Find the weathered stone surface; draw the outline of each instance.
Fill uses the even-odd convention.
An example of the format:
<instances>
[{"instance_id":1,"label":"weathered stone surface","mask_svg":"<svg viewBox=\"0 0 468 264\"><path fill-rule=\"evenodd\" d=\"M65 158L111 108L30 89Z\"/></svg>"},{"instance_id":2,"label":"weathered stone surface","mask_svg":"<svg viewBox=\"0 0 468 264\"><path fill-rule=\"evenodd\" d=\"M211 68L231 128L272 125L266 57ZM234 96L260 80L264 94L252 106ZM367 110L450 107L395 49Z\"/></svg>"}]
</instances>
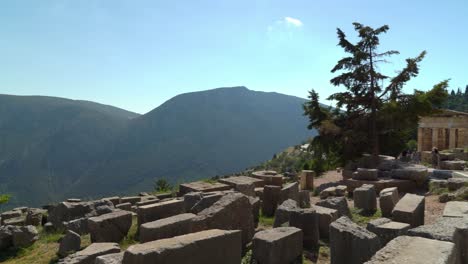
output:
<instances>
[{"instance_id":1,"label":"weathered stone surface","mask_svg":"<svg viewBox=\"0 0 468 264\"><path fill-rule=\"evenodd\" d=\"M44 231L50 233L55 231L56 230L52 223L48 222L45 224L44 225Z\"/></svg>"},{"instance_id":2,"label":"weathered stone surface","mask_svg":"<svg viewBox=\"0 0 468 264\"><path fill-rule=\"evenodd\" d=\"M120 204L120 197L116 196L112 196L114 197L107 197L102 199L102 200L106 200L110 201L115 207L118 204Z\"/></svg>"},{"instance_id":3,"label":"weathered stone surface","mask_svg":"<svg viewBox=\"0 0 468 264\"><path fill-rule=\"evenodd\" d=\"M289 222L289 218L291 211L300 209L299 208L297 202L291 199L289 199L285 201L276 209L274 223L273 227L279 227L283 224Z\"/></svg>"},{"instance_id":4,"label":"weathered stone surface","mask_svg":"<svg viewBox=\"0 0 468 264\"><path fill-rule=\"evenodd\" d=\"M238 191L248 196L254 196L255 194L256 193L251 191L258 187L263 187L265 184L264 180L246 176L231 176L233 177L223 178L218 181L220 182L229 185L237 191Z\"/></svg>"},{"instance_id":5,"label":"weathered stone surface","mask_svg":"<svg viewBox=\"0 0 468 264\"><path fill-rule=\"evenodd\" d=\"M447 202L444 209L443 214L444 217L463 217L468 216L468 202L456 201L450 201L452 202Z\"/></svg>"},{"instance_id":6,"label":"weathered stone surface","mask_svg":"<svg viewBox=\"0 0 468 264\"><path fill-rule=\"evenodd\" d=\"M49 212L48 220L57 228L64 228L63 223L73 220L85 217L90 217L98 215L96 208L103 206L113 207L113 203L108 200L96 200L98 201L85 202L73 203L63 202L52 208Z\"/></svg>"},{"instance_id":7,"label":"weathered stone surface","mask_svg":"<svg viewBox=\"0 0 468 264\"><path fill-rule=\"evenodd\" d=\"M339 185L335 187L335 195L338 196L346 196L347 188L347 186L345 185Z\"/></svg>"},{"instance_id":8,"label":"weathered stone surface","mask_svg":"<svg viewBox=\"0 0 468 264\"><path fill-rule=\"evenodd\" d=\"M68 256L57 263L60 264L94 264L96 257L115 253L119 253L120 251L119 245L116 243L93 243L84 249Z\"/></svg>"},{"instance_id":9,"label":"weathered stone surface","mask_svg":"<svg viewBox=\"0 0 468 264\"><path fill-rule=\"evenodd\" d=\"M26 213L28 209L28 207L24 207L25 206L21 207L17 207L11 210L14 211L18 211L22 213Z\"/></svg>"},{"instance_id":10,"label":"weathered stone surface","mask_svg":"<svg viewBox=\"0 0 468 264\"><path fill-rule=\"evenodd\" d=\"M34 226L28 225L30 226L23 226L12 229L12 234L13 246L16 248L23 248L28 247L35 243L38 239L39 238L38 233L38 232Z\"/></svg>"},{"instance_id":11,"label":"weathered stone surface","mask_svg":"<svg viewBox=\"0 0 468 264\"><path fill-rule=\"evenodd\" d=\"M300 208L309 208L311 207L310 194L309 190L301 190L299 193L299 199L298 204Z\"/></svg>"},{"instance_id":12,"label":"weathered stone surface","mask_svg":"<svg viewBox=\"0 0 468 264\"><path fill-rule=\"evenodd\" d=\"M388 242L395 238L399 236L406 235L406 234L410 228L411 228L409 224L405 223L395 222L391 221L389 222L380 224L378 223L368 224L367 229L378 236L382 246L386 245Z\"/></svg>"},{"instance_id":13,"label":"weathered stone surface","mask_svg":"<svg viewBox=\"0 0 468 264\"><path fill-rule=\"evenodd\" d=\"M126 197L121 197L120 200L120 204L125 203L129 203L133 205L136 205L136 203L141 201L142 197L138 196L130 196Z\"/></svg>"},{"instance_id":14,"label":"weathered stone surface","mask_svg":"<svg viewBox=\"0 0 468 264\"><path fill-rule=\"evenodd\" d=\"M0 216L1 222L0 220L1 225L5 225L5 220L11 219L13 218L17 218L22 216L22 212L17 210L10 210L12 211L7 211L2 213Z\"/></svg>"},{"instance_id":15,"label":"weathered stone surface","mask_svg":"<svg viewBox=\"0 0 468 264\"><path fill-rule=\"evenodd\" d=\"M220 192L216 192L214 193L203 194L202 196L202 199L195 204L188 212L192 213L197 214L202 211L211 206L225 195L224 193Z\"/></svg>"},{"instance_id":16,"label":"weathered stone surface","mask_svg":"<svg viewBox=\"0 0 468 264\"><path fill-rule=\"evenodd\" d=\"M298 182L294 182L286 185L281 189L281 194L280 203L281 203L289 199L293 200L297 202L299 199L299 184Z\"/></svg>"},{"instance_id":17,"label":"weathered stone surface","mask_svg":"<svg viewBox=\"0 0 468 264\"><path fill-rule=\"evenodd\" d=\"M441 217L435 221L435 223L427 225L423 225L413 228L408 231L408 236L417 236L424 237L430 239L434 239L443 241L454 242L454 238L455 232L457 227L462 227L468 222L468 218L454 217Z\"/></svg>"},{"instance_id":18,"label":"weathered stone surface","mask_svg":"<svg viewBox=\"0 0 468 264\"><path fill-rule=\"evenodd\" d=\"M423 184L428 178L428 172L427 168L403 168L401 169L393 169L391 172L392 178L410 180L415 182L418 184Z\"/></svg>"},{"instance_id":19,"label":"weathered stone surface","mask_svg":"<svg viewBox=\"0 0 468 264\"><path fill-rule=\"evenodd\" d=\"M150 199L142 199L142 201L136 203L136 206L142 206L146 205L153 204L160 202L160 200L156 198L152 198ZM148 197L146 196L142 198Z\"/></svg>"},{"instance_id":20,"label":"weathered stone surface","mask_svg":"<svg viewBox=\"0 0 468 264\"><path fill-rule=\"evenodd\" d=\"M354 206L367 212L372 212L376 210L377 208L377 201L376 192L374 186L370 184L366 184L356 189L355 189L353 193L354 202Z\"/></svg>"},{"instance_id":21,"label":"weathered stone surface","mask_svg":"<svg viewBox=\"0 0 468 264\"><path fill-rule=\"evenodd\" d=\"M88 219L86 218L80 218L78 219L72 220L68 222L64 223L65 228L66 230L70 230L81 235L88 234L89 232L88 223Z\"/></svg>"},{"instance_id":22,"label":"weathered stone surface","mask_svg":"<svg viewBox=\"0 0 468 264\"><path fill-rule=\"evenodd\" d=\"M382 216L387 217L391 217L392 213L393 210L399 199L399 195L398 190L395 186L391 188L387 188L382 190L379 195L379 203L382 214Z\"/></svg>"},{"instance_id":23,"label":"weathered stone surface","mask_svg":"<svg viewBox=\"0 0 468 264\"><path fill-rule=\"evenodd\" d=\"M214 263L237 264L241 263L241 232L237 230L229 231L213 229L166 239L158 240L131 246L124 252L123 264L135 264L152 263L165 264L184 263L199 264Z\"/></svg>"},{"instance_id":24,"label":"weathered stone surface","mask_svg":"<svg viewBox=\"0 0 468 264\"><path fill-rule=\"evenodd\" d=\"M325 199L329 197L334 197L336 194L336 187L329 187L325 189L320 192L320 197L321 199Z\"/></svg>"},{"instance_id":25,"label":"weathered stone surface","mask_svg":"<svg viewBox=\"0 0 468 264\"><path fill-rule=\"evenodd\" d=\"M142 206L137 208L138 222L138 226L144 223L149 222L168 217L179 214L185 213L185 205L183 200L172 200L164 201L159 203Z\"/></svg>"},{"instance_id":26,"label":"weathered stone surface","mask_svg":"<svg viewBox=\"0 0 468 264\"><path fill-rule=\"evenodd\" d=\"M257 178L246 176L231 176L233 177L224 178L220 179L219 182L233 186L240 183L252 183L256 186L254 187L263 187L265 184L263 180Z\"/></svg>"},{"instance_id":27,"label":"weathered stone surface","mask_svg":"<svg viewBox=\"0 0 468 264\"><path fill-rule=\"evenodd\" d=\"M179 195L183 195L190 192L206 192L223 191L231 189L231 186L218 182L214 182L198 181L196 182L187 183L181 184L179 186Z\"/></svg>"},{"instance_id":28,"label":"weathered stone surface","mask_svg":"<svg viewBox=\"0 0 468 264\"><path fill-rule=\"evenodd\" d=\"M375 234L370 232L354 223L348 217L341 217L330 225L330 244L331 264L360 264L370 259L380 248L380 242L378 238Z\"/></svg>"},{"instance_id":29,"label":"weathered stone surface","mask_svg":"<svg viewBox=\"0 0 468 264\"><path fill-rule=\"evenodd\" d=\"M23 216L19 216L21 217L17 217L4 220L4 225L9 225L20 226L24 226L25 224L26 218Z\"/></svg>"},{"instance_id":30,"label":"weathered stone surface","mask_svg":"<svg viewBox=\"0 0 468 264\"><path fill-rule=\"evenodd\" d=\"M302 243L303 239L301 230L293 227L281 227L259 232L253 237L252 254L252 258L256 260L258 263L279 264L293 263L295 261L302 258L302 250L303 248Z\"/></svg>"},{"instance_id":31,"label":"weathered stone surface","mask_svg":"<svg viewBox=\"0 0 468 264\"><path fill-rule=\"evenodd\" d=\"M191 193L187 193L182 197L184 198L183 200L184 202L185 212L190 212L193 207L200 201L203 199L203 195L202 192L189 192Z\"/></svg>"},{"instance_id":32,"label":"weathered stone surface","mask_svg":"<svg viewBox=\"0 0 468 264\"><path fill-rule=\"evenodd\" d=\"M192 230L192 221L196 216L195 214L188 213L182 214L142 224L139 231L139 239L141 243L143 243L155 240L173 237L190 233Z\"/></svg>"},{"instance_id":33,"label":"weathered stone surface","mask_svg":"<svg viewBox=\"0 0 468 264\"><path fill-rule=\"evenodd\" d=\"M352 178L358 180L368 180L373 181L378 179L378 170L376 169L370 169L362 168L358 168L356 172L354 172Z\"/></svg>"},{"instance_id":34,"label":"weathered stone surface","mask_svg":"<svg viewBox=\"0 0 468 264\"><path fill-rule=\"evenodd\" d=\"M283 177L275 171L254 171L256 172L252 172L252 177L263 180L266 186L267 185L282 186L283 182Z\"/></svg>"},{"instance_id":35,"label":"weathered stone surface","mask_svg":"<svg viewBox=\"0 0 468 264\"><path fill-rule=\"evenodd\" d=\"M416 227L420 225L424 225L425 198L426 197L408 193L398 202L392 212L393 220L399 222L407 223L411 225L411 227Z\"/></svg>"},{"instance_id":36,"label":"weathered stone surface","mask_svg":"<svg viewBox=\"0 0 468 264\"><path fill-rule=\"evenodd\" d=\"M261 202L260 198L249 197L249 201L252 207L252 215L253 213L255 227L257 227L259 222L259 218L260 212Z\"/></svg>"},{"instance_id":37,"label":"weathered stone surface","mask_svg":"<svg viewBox=\"0 0 468 264\"><path fill-rule=\"evenodd\" d=\"M337 210L339 214L340 218L342 216L346 216L350 217L351 215L346 198L344 197L337 197L333 198L330 198L317 202L316 205L328 208Z\"/></svg>"},{"instance_id":38,"label":"weathered stone surface","mask_svg":"<svg viewBox=\"0 0 468 264\"><path fill-rule=\"evenodd\" d=\"M434 169L432 173L432 177L439 179L447 179L452 178L452 171L450 170L440 170Z\"/></svg>"},{"instance_id":39,"label":"weathered stone surface","mask_svg":"<svg viewBox=\"0 0 468 264\"><path fill-rule=\"evenodd\" d=\"M116 208L119 209L127 211L131 211L132 209L132 204L128 202L124 203L121 203L116 205Z\"/></svg>"},{"instance_id":40,"label":"weathered stone surface","mask_svg":"<svg viewBox=\"0 0 468 264\"><path fill-rule=\"evenodd\" d=\"M60 241L58 253L59 256L64 257L65 257L71 253L75 252L80 250L81 240L81 239L80 235L72 231L68 230L65 235Z\"/></svg>"},{"instance_id":41,"label":"weathered stone surface","mask_svg":"<svg viewBox=\"0 0 468 264\"><path fill-rule=\"evenodd\" d=\"M329 238L329 228L330 224L339 218L339 214L337 210L324 207L315 205L314 208L319 218L319 234L320 238L325 238L325 239Z\"/></svg>"},{"instance_id":42,"label":"weathered stone surface","mask_svg":"<svg viewBox=\"0 0 468 264\"><path fill-rule=\"evenodd\" d=\"M273 216L280 201L281 191L281 187L277 186L269 185L265 185L263 193L262 206L262 211L264 215L269 216Z\"/></svg>"},{"instance_id":43,"label":"weathered stone surface","mask_svg":"<svg viewBox=\"0 0 468 264\"><path fill-rule=\"evenodd\" d=\"M373 184L375 188L377 193L386 188L393 187L397 187L400 192L414 192L418 188L418 184L416 182L409 180L398 179L388 178L380 178L376 181L370 181L350 179L345 180L344 182L348 189L348 192L353 192L357 188L365 184Z\"/></svg>"},{"instance_id":44,"label":"weathered stone surface","mask_svg":"<svg viewBox=\"0 0 468 264\"><path fill-rule=\"evenodd\" d=\"M77 198L68 198L66 201L70 203L78 203L82 201L81 199Z\"/></svg>"},{"instance_id":45,"label":"weathered stone surface","mask_svg":"<svg viewBox=\"0 0 468 264\"><path fill-rule=\"evenodd\" d=\"M7 249L13 246L13 238L12 234L14 229L16 229L16 227L12 226L0 226L0 251L3 250Z\"/></svg>"},{"instance_id":46,"label":"weathered stone surface","mask_svg":"<svg viewBox=\"0 0 468 264\"><path fill-rule=\"evenodd\" d=\"M26 214L25 225L30 225L37 226L41 225L43 216L46 212L46 210L34 208L29 208Z\"/></svg>"},{"instance_id":47,"label":"weathered stone surface","mask_svg":"<svg viewBox=\"0 0 468 264\"><path fill-rule=\"evenodd\" d=\"M454 191L459 189L465 186L466 185L468 185L468 179L460 178L450 178L452 179L448 179L447 186L449 190L450 191Z\"/></svg>"},{"instance_id":48,"label":"weathered stone surface","mask_svg":"<svg viewBox=\"0 0 468 264\"><path fill-rule=\"evenodd\" d=\"M95 260L94 264L122 264L124 253L125 252L119 252L121 253L116 253L100 256L98 256Z\"/></svg>"},{"instance_id":49,"label":"weathered stone surface","mask_svg":"<svg viewBox=\"0 0 468 264\"><path fill-rule=\"evenodd\" d=\"M130 212L122 210L114 211L114 212L95 217L88 218L88 226L90 233L92 242L120 242L127 234L131 226L132 222L132 215Z\"/></svg>"},{"instance_id":50,"label":"weathered stone surface","mask_svg":"<svg viewBox=\"0 0 468 264\"><path fill-rule=\"evenodd\" d=\"M312 208L302 209L291 211L289 218L289 226L298 228L302 230L303 234L303 244L304 248L311 249L318 249L319 245L319 216L316 211L316 210L313 206Z\"/></svg>"},{"instance_id":51,"label":"weathered stone surface","mask_svg":"<svg viewBox=\"0 0 468 264\"><path fill-rule=\"evenodd\" d=\"M365 264L387 264L400 263L423 264L455 264L455 248L453 243L434 240L418 237L400 236L389 242L385 247L378 251L372 259Z\"/></svg>"},{"instance_id":52,"label":"weathered stone surface","mask_svg":"<svg viewBox=\"0 0 468 264\"><path fill-rule=\"evenodd\" d=\"M314 171L310 170L303 170L300 175L300 186L301 190L312 190L314 187L314 178L316 175L316 173Z\"/></svg>"},{"instance_id":53,"label":"weathered stone surface","mask_svg":"<svg viewBox=\"0 0 468 264\"><path fill-rule=\"evenodd\" d=\"M239 193L230 193L222 197L222 198L210 207L200 212L196 218L194 218L194 231L198 231L212 229L235 230L242 230L242 244L245 245L250 242L254 234L254 222L251 205L248 197Z\"/></svg>"},{"instance_id":54,"label":"weathered stone surface","mask_svg":"<svg viewBox=\"0 0 468 264\"><path fill-rule=\"evenodd\" d=\"M462 170L465 168L466 164L466 162L462 160L448 160L446 161L441 161L439 164L439 165L441 169L450 170Z\"/></svg>"}]
</instances>

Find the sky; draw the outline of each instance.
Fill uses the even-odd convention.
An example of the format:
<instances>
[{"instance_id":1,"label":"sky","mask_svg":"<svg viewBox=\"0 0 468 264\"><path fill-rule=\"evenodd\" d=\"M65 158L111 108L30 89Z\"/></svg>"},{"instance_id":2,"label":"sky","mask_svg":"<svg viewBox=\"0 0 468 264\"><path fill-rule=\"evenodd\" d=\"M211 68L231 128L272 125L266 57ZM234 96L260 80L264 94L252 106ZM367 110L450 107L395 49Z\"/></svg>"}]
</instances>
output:
<instances>
[{"instance_id":1,"label":"sky","mask_svg":"<svg viewBox=\"0 0 468 264\"><path fill-rule=\"evenodd\" d=\"M332 104L325 100L330 94L344 89L330 85L330 79L336 75L330 72L337 61L345 55L337 43L336 29L341 28L351 40L357 39L351 22L357 22L374 27L389 25L390 29L381 39L381 50L399 50L401 55L390 57L390 62L379 69L391 76L403 67L406 58L415 57L425 49L428 53L421 65L420 75L404 88L407 93L414 89L427 90L440 81L451 78L450 89L468 86L467 62L468 56L468 2L461 0L436 1L432 0L355 0L326 0L121 0L1 0L0 5L0 94L31 95L46 95L99 102L143 114L178 94L221 87L242 86L259 91L272 91L306 98L310 89L318 91L322 102Z\"/></svg>"}]
</instances>

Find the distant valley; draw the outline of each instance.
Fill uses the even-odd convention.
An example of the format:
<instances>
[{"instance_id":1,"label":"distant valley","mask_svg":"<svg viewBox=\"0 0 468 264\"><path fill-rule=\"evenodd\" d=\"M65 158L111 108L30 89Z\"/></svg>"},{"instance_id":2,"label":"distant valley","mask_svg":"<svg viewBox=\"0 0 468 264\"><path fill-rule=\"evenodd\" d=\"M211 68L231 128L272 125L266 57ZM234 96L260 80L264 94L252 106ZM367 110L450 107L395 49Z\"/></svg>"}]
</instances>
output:
<instances>
[{"instance_id":1,"label":"distant valley","mask_svg":"<svg viewBox=\"0 0 468 264\"><path fill-rule=\"evenodd\" d=\"M8 206L24 205L37 206L70 197L89 198L147 190L151 190L156 179L163 178L174 184L196 179L205 178L237 172L271 158L273 154L313 136L315 132L307 130L307 119L302 114L302 105L306 99L280 94L252 91L244 87L231 87L178 95L148 113L141 115L114 107L86 101L79 101L53 97L0 95L0 193L9 193L13 196Z\"/></svg>"}]
</instances>

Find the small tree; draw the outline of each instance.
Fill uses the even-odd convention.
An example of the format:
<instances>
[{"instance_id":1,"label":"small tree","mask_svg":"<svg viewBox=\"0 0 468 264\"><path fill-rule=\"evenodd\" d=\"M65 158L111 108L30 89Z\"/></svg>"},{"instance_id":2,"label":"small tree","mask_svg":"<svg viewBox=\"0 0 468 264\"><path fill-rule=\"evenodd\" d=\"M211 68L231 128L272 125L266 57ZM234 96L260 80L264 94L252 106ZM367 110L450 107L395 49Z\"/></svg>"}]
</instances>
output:
<instances>
[{"instance_id":1,"label":"small tree","mask_svg":"<svg viewBox=\"0 0 468 264\"><path fill-rule=\"evenodd\" d=\"M159 179L155 182L154 187L155 192L161 193L164 192L170 192L172 188L172 186L164 179Z\"/></svg>"}]
</instances>

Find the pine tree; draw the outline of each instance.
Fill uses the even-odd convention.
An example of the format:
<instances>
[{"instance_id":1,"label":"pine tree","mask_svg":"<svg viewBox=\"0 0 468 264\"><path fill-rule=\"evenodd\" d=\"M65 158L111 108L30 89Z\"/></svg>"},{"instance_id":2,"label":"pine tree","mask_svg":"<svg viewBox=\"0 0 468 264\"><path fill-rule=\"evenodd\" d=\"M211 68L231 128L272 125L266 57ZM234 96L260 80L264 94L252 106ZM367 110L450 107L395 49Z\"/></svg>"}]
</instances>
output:
<instances>
[{"instance_id":1,"label":"pine tree","mask_svg":"<svg viewBox=\"0 0 468 264\"><path fill-rule=\"evenodd\" d=\"M333 73L342 72L330 81L334 86L344 86L348 91L333 94L328 99L337 101L337 107L341 108L345 107L348 122L354 122L360 125L367 123L368 136L371 154L376 158L379 153L379 132L377 126L377 115L383 104L388 101L395 101L402 95L401 91L404 85L413 77L417 76L419 72L419 64L427 53L425 51L421 52L416 58L410 58L406 60L406 67L398 73L395 77L391 78L378 71L378 64L386 62L385 58L400 53L394 50L382 52L378 50L380 43L379 35L387 32L390 28L386 25L376 29L357 23L353 23L355 29L358 33L359 41L354 44L349 41L344 33L341 29L337 29L339 44L349 56L341 59L332 70ZM382 85L386 80L387 86Z\"/></svg>"}]
</instances>

